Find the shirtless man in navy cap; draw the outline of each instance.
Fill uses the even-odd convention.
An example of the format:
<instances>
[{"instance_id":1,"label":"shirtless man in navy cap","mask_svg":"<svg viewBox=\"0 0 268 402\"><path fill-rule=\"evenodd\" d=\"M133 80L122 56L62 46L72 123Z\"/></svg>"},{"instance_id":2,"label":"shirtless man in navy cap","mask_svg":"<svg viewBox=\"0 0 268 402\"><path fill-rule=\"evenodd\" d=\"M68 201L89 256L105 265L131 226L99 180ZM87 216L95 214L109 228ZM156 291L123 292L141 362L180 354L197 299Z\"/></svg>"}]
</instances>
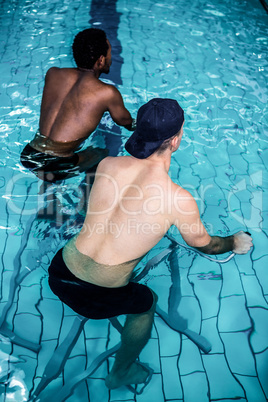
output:
<instances>
[{"instance_id":1,"label":"shirtless man in navy cap","mask_svg":"<svg viewBox=\"0 0 268 402\"><path fill-rule=\"evenodd\" d=\"M49 182L55 182L69 177L82 171L86 171L95 165L108 154L107 150L90 147L83 151L78 151L80 146L96 128L105 112L108 111L115 123L130 130L134 130L135 122L124 105L122 97L118 90L112 85L107 84L99 80L101 73L108 74L112 62L111 51L111 46L103 30L92 28L77 33L73 43L73 56L78 68L61 68L53 67L49 69L46 75L40 114L39 130L32 141L23 150L21 156L21 163L42 179Z\"/></svg>"},{"instance_id":2,"label":"shirtless man in navy cap","mask_svg":"<svg viewBox=\"0 0 268 402\"><path fill-rule=\"evenodd\" d=\"M143 383L149 374L136 360L150 338L157 298L156 294L148 287L130 280L134 268L147 252L157 244L171 226L175 225L188 245L208 254L219 254L231 251L237 254L246 254L252 246L252 238L242 231L228 237L210 236L202 223L196 202L190 193L173 182L168 174L172 153L178 149L183 134L184 112L175 100L158 98L150 101L139 109L137 117L137 128L124 146L131 156L109 157L102 160L98 166L95 180L90 194L87 215L81 231L66 244L56 255L52 261L49 270L49 283L52 290L60 299L78 313L86 317L94 319L109 318L123 314L127 315L121 338L121 345L115 356L115 362L105 382L107 387L111 389L125 385Z\"/></svg>"}]
</instances>

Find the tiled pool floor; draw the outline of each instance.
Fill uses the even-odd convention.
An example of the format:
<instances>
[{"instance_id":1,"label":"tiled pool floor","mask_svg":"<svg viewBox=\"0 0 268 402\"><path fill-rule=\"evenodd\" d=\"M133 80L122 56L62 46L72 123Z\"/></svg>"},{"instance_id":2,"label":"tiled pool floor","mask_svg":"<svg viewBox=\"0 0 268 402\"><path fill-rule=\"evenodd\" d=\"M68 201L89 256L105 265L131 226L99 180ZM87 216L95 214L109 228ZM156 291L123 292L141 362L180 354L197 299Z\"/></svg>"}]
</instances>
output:
<instances>
[{"instance_id":1,"label":"tiled pool floor","mask_svg":"<svg viewBox=\"0 0 268 402\"><path fill-rule=\"evenodd\" d=\"M105 402L125 401L146 402L229 402L235 400L251 402L265 402L268 397L268 337L267 170L266 93L265 56L266 42L264 24L267 19L259 1L232 2L180 1L93 1L19 2L1 2L1 60L0 135L2 139L0 185L0 242L1 246L0 291L0 402L38 401ZM147 363L154 370L151 380L140 394L123 387L109 392L103 382L111 366L114 352L120 339L118 330L125 319L92 321L79 317L57 299L48 287L47 269L53 255L81 226L81 217L76 214L66 221L38 219L37 212L41 206L38 194L41 183L31 174L23 170L19 162L19 152L37 129L44 74L50 65L69 66L71 62L69 50L73 34L87 26L89 18L97 26L106 23L114 44L114 52L121 51L122 60L116 56L111 78L118 84L128 108L135 114L142 103L155 96L168 96L181 100L187 113L184 138L179 153L173 157L170 173L173 179L193 190L199 205L203 220L220 236L244 229L252 232L254 247L249 255L235 257L226 263L211 261L165 238L142 260L137 273L141 281L155 290L160 297L151 339L140 355L141 362ZM108 117L102 125L112 131L110 142L122 153L122 143L128 134L112 125ZM73 202L77 204L76 181L72 179L54 189L60 196L67 188ZM104 141L100 134L95 140ZM120 66L122 74L115 74ZM149 272L143 277L143 269Z\"/></svg>"}]
</instances>

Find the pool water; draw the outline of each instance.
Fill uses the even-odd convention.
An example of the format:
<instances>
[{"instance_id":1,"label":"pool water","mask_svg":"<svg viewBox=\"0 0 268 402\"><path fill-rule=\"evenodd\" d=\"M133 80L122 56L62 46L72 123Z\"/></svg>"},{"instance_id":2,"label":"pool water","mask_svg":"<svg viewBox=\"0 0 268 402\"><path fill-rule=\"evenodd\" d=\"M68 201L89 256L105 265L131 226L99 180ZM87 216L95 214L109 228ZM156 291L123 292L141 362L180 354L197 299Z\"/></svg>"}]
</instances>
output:
<instances>
[{"instance_id":1,"label":"pool water","mask_svg":"<svg viewBox=\"0 0 268 402\"><path fill-rule=\"evenodd\" d=\"M191 402L232 401L266 402L268 395L268 361L267 148L267 12L258 0L236 1L171 0L53 1L10 0L1 2L1 60L0 135L2 139L0 184L1 194L0 238L1 242L0 297L0 401L83 401ZM141 354L140 360L149 364L154 371L147 387L135 390L123 387L110 391L105 387L104 380L113 362L113 354L120 340L118 329L125 319L92 321L79 317L57 299L48 287L47 270L52 257L81 226L78 184L87 186L83 176L40 191L42 183L19 163L19 155L25 144L29 142L38 128L39 112L45 73L50 66L68 67L73 64L70 49L74 34L87 27L89 23L106 30L113 47L113 62L111 73L102 78L118 87L130 112L135 116L139 107L154 96L175 98L185 110L184 136L180 148L172 158L170 173L172 179L189 190L197 201L203 221L211 234L226 236L244 229L252 234L254 247L249 254L228 259L228 253L214 261L184 247L178 232L172 230L144 259L137 268L136 279L154 289L160 297L151 339ZM95 145L108 146L112 155L124 155L123 145L130 133L114 125L109 115L105 115L97 131L87 142ZM50 209L49 192L54 192L63 205L65 214L51 219L40 217L40 209Z\"/></svg>"}]
</instances>

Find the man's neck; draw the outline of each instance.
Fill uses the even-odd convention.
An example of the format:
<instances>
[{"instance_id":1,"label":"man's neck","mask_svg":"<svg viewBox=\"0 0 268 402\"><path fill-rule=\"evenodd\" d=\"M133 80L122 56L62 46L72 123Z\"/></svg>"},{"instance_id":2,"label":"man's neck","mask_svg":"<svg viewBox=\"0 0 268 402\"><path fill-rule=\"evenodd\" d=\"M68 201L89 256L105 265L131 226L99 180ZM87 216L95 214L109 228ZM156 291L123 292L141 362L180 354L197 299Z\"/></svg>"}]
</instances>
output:
<instances>
[{"instance_id":1,"label":"man's neck","mask_svg":"<svg viewBox=\"0 0 268 402\"><path fill-rule=\"evenodd\" d=\"M100 71L93 68L91 69L89 69L77 67L78 70L84 73L89 73L94 76L94 77L99 78L99 77L101 74L101 72Z\"/></svg>"},{"instance_id":2,"label":"man's neck","mask_svg":"<svg viewBox=\"0 0 268 402\"><path fill-rule=\"evenodd\" d=\"M158 165L162 165L164 169L167 173L169 171L171 160L171 152L168 150L167 150L161 154L154 153L149 157L147 159Z\"/></svg>"}]
</instances>

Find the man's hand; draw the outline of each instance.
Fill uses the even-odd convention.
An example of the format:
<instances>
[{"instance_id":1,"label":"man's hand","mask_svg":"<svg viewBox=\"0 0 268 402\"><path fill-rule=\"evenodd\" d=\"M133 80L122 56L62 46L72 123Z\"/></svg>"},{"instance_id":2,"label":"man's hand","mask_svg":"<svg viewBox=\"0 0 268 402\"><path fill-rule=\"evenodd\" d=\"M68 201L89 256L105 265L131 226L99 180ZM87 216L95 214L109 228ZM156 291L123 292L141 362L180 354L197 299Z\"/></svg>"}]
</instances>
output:
<instances>
[{"instance_id":1,"label":"man's hand","mask_svg":"<svg viewBox=\"0 0 268 402\"><path fill-rule=\"evenodd\" d=\"M233 235L234 245L233 252L237 254L246 254L250 249L253 245L251 236L248 234L242 231L240 231Z\"/></svg>"}]
</instances>

